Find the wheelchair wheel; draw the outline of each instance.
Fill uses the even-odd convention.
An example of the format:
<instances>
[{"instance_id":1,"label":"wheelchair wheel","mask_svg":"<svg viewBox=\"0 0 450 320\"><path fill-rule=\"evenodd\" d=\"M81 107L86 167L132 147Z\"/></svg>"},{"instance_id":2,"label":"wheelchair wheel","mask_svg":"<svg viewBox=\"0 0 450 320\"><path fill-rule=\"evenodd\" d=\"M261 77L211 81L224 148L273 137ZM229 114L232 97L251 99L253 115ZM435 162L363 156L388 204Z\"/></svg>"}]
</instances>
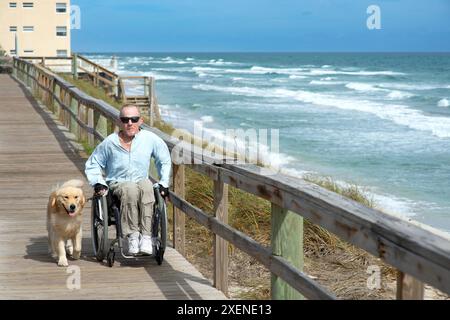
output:
<instances>
[{"instance_id":1,"label":"wheelchair wheel","mask_svg":"<svg viewBox=\"0 0 450 320\"><path fill-rule=\"evenodd\" d=\"M91 236L93 245L93 249L94 255L98 261L103 261L109 249L108 230L108 221L107 202L106 197L94 197L92 202L91 221Z\"/></svg>"},{"instance_id":2,"label":"wheelchair wheel","mask_svg":"<svg viewBox=\"0 0 450 320\"><path fill-rule=\"evenodd\" d=\"M154 247L153 249L156 261L157 261L158 265L162 265L165 250L167 241L167 219L166 206L164 200L161 196L158 189L156 187L155 192L155 197L156 199L153 220L152 236L154 240Z\"/></svg>"}]
</instances>

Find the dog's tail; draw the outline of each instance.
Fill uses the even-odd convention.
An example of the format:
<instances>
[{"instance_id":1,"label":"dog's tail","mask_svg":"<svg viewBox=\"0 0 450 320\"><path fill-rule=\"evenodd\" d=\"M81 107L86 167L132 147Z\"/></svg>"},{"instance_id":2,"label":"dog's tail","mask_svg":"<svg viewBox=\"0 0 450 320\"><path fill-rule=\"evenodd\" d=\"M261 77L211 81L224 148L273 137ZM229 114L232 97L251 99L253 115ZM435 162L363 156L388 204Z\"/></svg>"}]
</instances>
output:
<instances>
[{"instance_id":1,"label":"dog's tail","mask_svg":"<svg viewBox=\"0 0 450 320\"><path fill-rule=\"evenodd\" d=\"M65 182L61 187L73 187L82 188L84 184L85 183L81 180L77 179L73 179Z\"/></svg>"}]
</instances>

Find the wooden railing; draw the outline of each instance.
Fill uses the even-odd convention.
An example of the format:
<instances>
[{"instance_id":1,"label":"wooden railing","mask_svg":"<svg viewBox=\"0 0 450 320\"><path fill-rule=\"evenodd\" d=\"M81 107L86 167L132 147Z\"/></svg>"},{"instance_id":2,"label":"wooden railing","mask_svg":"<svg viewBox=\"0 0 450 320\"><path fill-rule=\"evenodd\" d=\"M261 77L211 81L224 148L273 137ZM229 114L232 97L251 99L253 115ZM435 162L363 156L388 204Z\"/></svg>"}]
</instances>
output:
<instances>
[{"instance_id":1,"label":"wooden railing","mask_svg":"<svg viewBox=\"0 0 450 320\"><path fill-rule=\"evenodd\" d=\"M78 54L74 54L72 57L72 74L76 80L80 71L88 76L88 77L92 82L95 87L100 86L111 96L118 97L118 82L119 76L115 73L100 65Z\"/></svg>"},{"instance_id":2,"label":"wooden railing","mask_svg":"<svg viewBox=\"0 0 450 320\"><path fill-rule=\"evenodd\" d=\"M301 258L294 255L302 252L301 242L303 217L335 234L341 238L381 259L399 270L397 299L423 298L423 282L450 294L450 239L429 229L367 207L308 182L278 173L270 175L262 174L262 168L257 166L232 164L226 159L207 156L200 149L151 127L143 126L162 138L172 152L173 168L173 189L170 193L170 200L174 206L174 247L184 254L184 219L186 214L215 234L214 251L214 286L227 293L228 242L261 262L272 274L272 299L300 298L299 292L305 297L311 299L334 299L334 296L302 272ZM81 141L86 141L93 146L115 130L118 110L100 100L91 97L44 68L16 58L13 63L16 77L31 88L37 95ZM228 190L229 185L272 202L272 248L265 247L245 234L229 226L227 222ZM211 214L206 213L185 200L185 169L186 165L214 181L214 208Z\"/></svg>"}]
</instances>

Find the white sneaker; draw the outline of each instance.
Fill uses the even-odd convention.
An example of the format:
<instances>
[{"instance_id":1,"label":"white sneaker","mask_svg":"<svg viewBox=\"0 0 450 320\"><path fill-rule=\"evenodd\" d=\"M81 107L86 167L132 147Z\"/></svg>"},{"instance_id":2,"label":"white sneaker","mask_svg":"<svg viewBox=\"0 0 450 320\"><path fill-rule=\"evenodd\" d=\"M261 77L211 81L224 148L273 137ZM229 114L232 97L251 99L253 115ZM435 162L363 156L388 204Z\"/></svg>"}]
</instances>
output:
<instances>
[{"instance_id":1,"label":"white sneaker","mask_svg":"<svg viewBox=\"0 0 450 320\"><path fill-rule=\"evenodd\" d=\"M136 232L129 235L128 236L128 253L132 255L139 253L139 234L140 233Z\"/></svg>"},{"instance_id":2,"label":"white sneaker","mask_svg":"<svg viewBox=\"0 0 450 320\"><path fill-rule=\"evenodd\" d=\"M150 255L152 254L153 250L152 240L150 236L146 235L143 235L141 239L140 246L140 252L143 253Z\"/></svg>"}]
</instances>

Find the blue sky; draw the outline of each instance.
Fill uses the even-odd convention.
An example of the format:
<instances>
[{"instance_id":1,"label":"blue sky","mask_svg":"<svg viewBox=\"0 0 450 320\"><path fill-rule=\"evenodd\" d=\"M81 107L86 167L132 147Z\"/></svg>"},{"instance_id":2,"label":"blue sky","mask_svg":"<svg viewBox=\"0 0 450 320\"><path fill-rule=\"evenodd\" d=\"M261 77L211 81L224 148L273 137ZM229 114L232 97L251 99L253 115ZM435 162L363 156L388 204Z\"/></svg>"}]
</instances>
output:
<instances>
[{"instance_id":1,"label":"blue sky","mask_svg":"<svg viewBox=\"0 0 450 320\"><path fill-rule=\"evenodd\" d=\"M88 0L72 0L72 4L81 7L81 30L72 30L72 46L74 51L83 52L137 52L160 51L164 52L237 51L325 51L450 51L450 0L270 0ZM369 16L366 11L369 5L379 5L381 12L381 30L368 30L366 23Z\"/></svg>"}]
</instances>

